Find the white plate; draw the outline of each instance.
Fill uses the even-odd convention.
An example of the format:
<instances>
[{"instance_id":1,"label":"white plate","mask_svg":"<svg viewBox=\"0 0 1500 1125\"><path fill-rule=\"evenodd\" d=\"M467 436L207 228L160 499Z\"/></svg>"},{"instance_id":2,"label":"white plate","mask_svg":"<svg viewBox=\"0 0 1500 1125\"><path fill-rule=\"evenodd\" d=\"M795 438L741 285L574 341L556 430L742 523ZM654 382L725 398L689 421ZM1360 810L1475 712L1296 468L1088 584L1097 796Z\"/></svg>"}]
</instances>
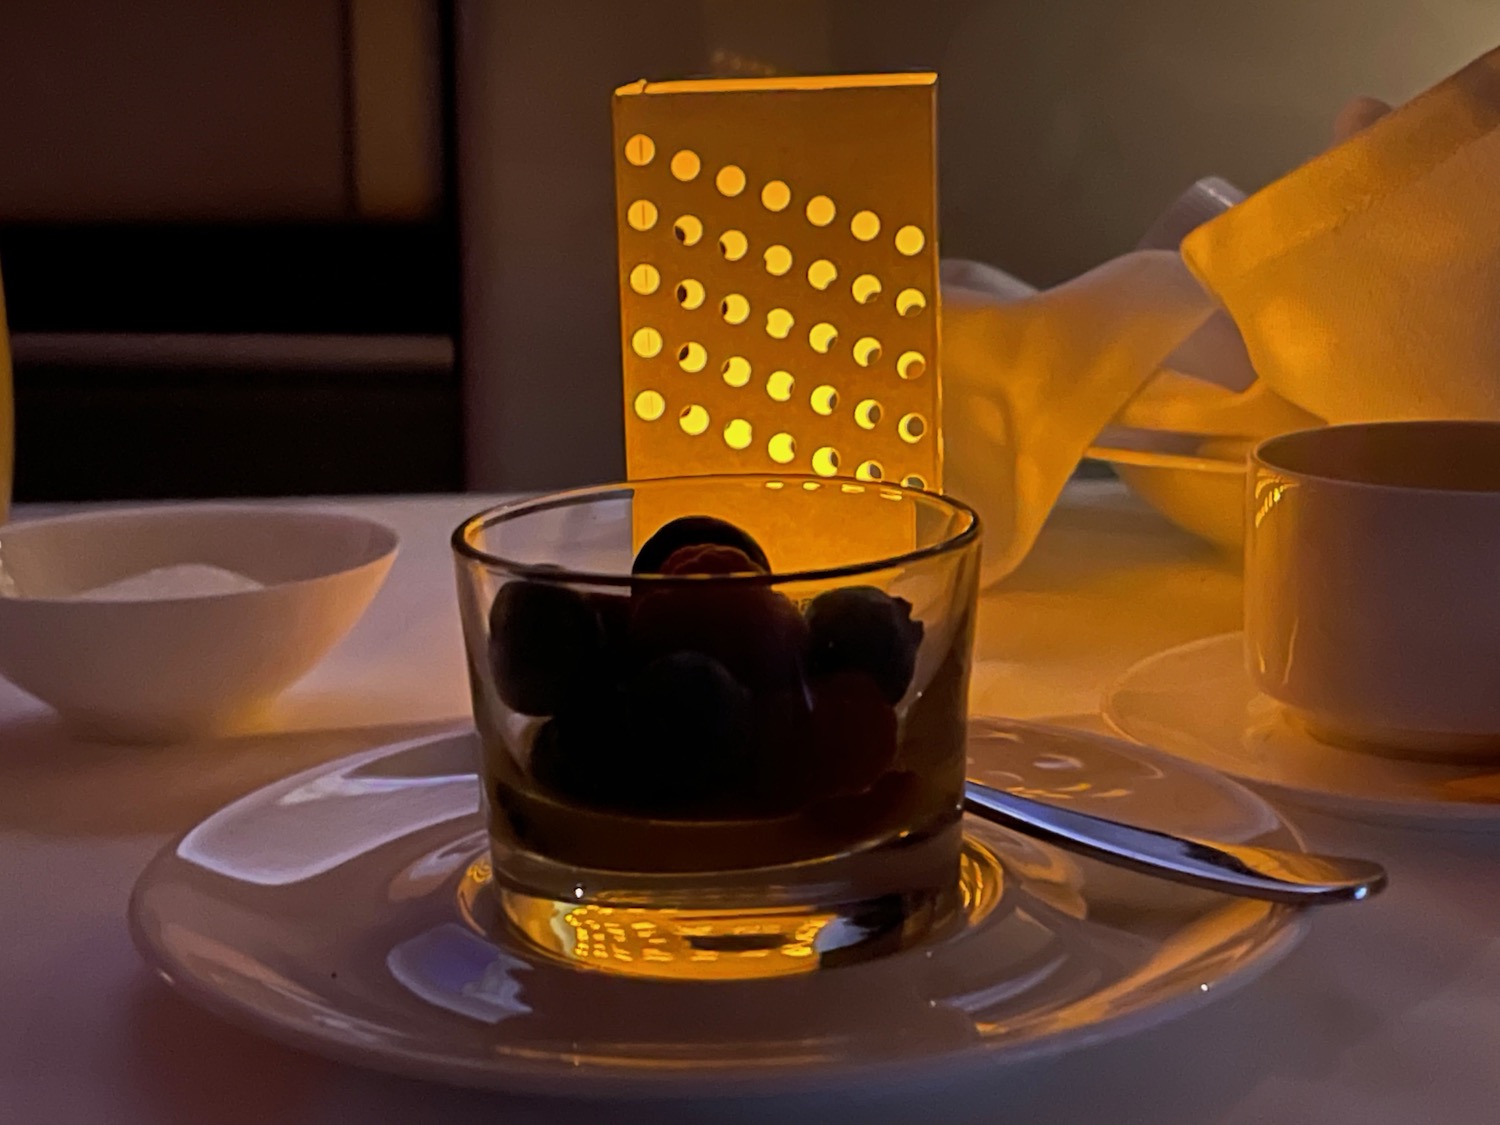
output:
<instances>
[{"instance_id":1,"label":"white plate","mask_svg":"<svg viewBox=\"0 0 1500 1125\"><path fill-rule=\"evenodd\" d=\"M1122 734L1188 761L1216 769L1300 804L1352 817L1424 827L1486 829L1500 824L1500 769L1482 764L1454 765L1409 761L1343 749L1322 743L1286 720L1278 704L1255 689L1244 666L1242 633L1231 633L1193 642L1149 657L1128 670L1107 693L1103 708L1106 721Z\"/></svg>"},{"instance_id":2,"label":"white plate","mask_svg":"<svg viewBox=\"0 0 1500 1125\"><path fill-rule=\"evenodd\" d=\"M981 822L968 823L971 854L997 857L1004 875L971 897L964 925L909 950L858 964L753 982L674 982L622 977L553 961L506 935L490 938L465 924L456 897L483 845L471 732L357 754L276 783L227 806L162 851L142 875L131 901L130 922L139 950L173 988L225 1017L285 1042L354 1063L459 1084L580 1096L704 1096L892 1081L1027 1058L1137 1031L1214 998L1266 968L1297 941L1304 919L1290 908L1196 891L1078 859ZM1096 735L981 719L970 735L973 775L1128 819L1297 848L1297 836L1265 801L1232 782L1150 750Z\"/></svg>"}]
</instances>

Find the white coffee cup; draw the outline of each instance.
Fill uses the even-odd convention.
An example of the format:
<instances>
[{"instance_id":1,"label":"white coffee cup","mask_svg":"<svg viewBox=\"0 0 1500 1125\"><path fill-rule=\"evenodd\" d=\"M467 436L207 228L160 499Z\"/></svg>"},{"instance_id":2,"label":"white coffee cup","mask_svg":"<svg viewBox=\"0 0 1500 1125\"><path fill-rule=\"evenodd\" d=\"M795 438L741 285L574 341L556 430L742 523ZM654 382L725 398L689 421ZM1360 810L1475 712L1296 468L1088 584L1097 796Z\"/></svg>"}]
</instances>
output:
<instances>
[{"instance_id":1,"label":"white coffee cup","mask_svg":"<svg viewBox=\"0 0 1500 1125\"><path fill-rule=\"evenodd\" d=\"M1248 668L1253 681L1314 736L1335 744L1412 758L1500 757L1500 422L1404 421L1327 427L1284 434L1261 443L1251 455L1247 512L1245 631Z\"/></svg>"}]
</instances>

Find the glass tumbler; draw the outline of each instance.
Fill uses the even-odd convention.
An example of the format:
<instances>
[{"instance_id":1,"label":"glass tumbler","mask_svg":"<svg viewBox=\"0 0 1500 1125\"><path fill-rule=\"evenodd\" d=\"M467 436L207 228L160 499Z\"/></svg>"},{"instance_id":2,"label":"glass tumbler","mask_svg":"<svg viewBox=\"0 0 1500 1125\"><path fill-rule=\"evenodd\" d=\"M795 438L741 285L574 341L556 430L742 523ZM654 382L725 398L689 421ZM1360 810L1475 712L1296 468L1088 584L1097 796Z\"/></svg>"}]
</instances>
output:
<instances>
[{"instance_id":1,"label":"glass tumbler","mask_svg":"<svg viewBox=\"0 0 1500 1125\"><path fill-rule=\"evenodd\" d=\"M788 477L723 476L657 479L583 489L501 506L467 519L452 536L490 840L493 918L558 958L619 973L697 980L798 973L910 945L954 917L959 891L966 710L978 570L979 527L972 509L936 494L881 484Z\"/></svg>"}]
</instances>

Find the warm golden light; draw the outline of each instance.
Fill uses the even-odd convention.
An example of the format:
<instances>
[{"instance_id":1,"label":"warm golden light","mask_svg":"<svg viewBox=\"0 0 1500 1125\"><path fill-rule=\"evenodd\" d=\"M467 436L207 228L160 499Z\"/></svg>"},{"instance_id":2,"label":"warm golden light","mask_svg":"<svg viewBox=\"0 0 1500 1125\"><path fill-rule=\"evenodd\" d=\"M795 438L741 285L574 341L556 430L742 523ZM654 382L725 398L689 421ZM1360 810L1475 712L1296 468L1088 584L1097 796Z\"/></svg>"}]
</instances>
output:
<instances>
[{"instance_id":1,"label":"warm golden light","mask_svg":"<svg viewBox=\"0 0 1500 1125\"><path fill-rule=\"evenodd\" d=\"M791 190L785 182L778 180L773 180L765 185L761 193L761 199L764 206L769 210L775 212L781 212L789 206L791 199Z\"/></svg>"},{"instance_id":2,"label":"warm golden light","mask_svg":"<svg viewBox=\"0 0 1500 1125\"><path fill-rule=\"evenodd\" d=\"M630 276L630 284L633 291L642 295L650 295L656 292L660 285L661 280L659 272L653 265L643 263L635 266L632 270Z\"/></svg>"},{"instance_id":3,"label":"warm golden light","mask_svg":"<svg viewBox=\"0 0 1500 1125\"><path fill-rule=\"evenodd\" d=\"M752 368L750 364L744 357L734 356L727 359L721 368L721 374L724 382L729 386L738 388L748 385L752 375Z\"/></svg>"},{"instance_id":4,"label":"warm golden light","mask_svg":"<svg viewBox=\"0 0 1500 1125\"><path fill-rule=\"evenodd\" d=\"M862 305L871 303L879 296L882 290L882 285L878 278L870 274L860 274L852 283L851 292L855 301Z\"/></svg>"},{"instance_id":5,"label":"warm golden light","mask_svg":"<svg viewBox=\"0 0 1500 1125\"><path fill-rule=\"evenodd\" d=\"M683 309L691 311L701 307L706 298L706 291L702 283L694 279L689 278L682 281L677 285L676 294L678 302Z\"/></svg>"},{"instance_id":6,"label":"warm golden light","mask_svg":"<svg viewBox=\"0 0 1500 1125\"><path fill-rule=\"evenodd\" d=\"M694 246L701 240L703 233L703 224L695 215L685 214L676 219L673 227L674 237L685 246Z\"/></svg>"},{"instance_id":7,"label":"warm golden light","mask_svg":"<svg viewBox=\"0 0 1500 1125\"><path fill-rule=\"evenodd\" d=\"M722 195L732 198L742 193L746 186L747 181L744 171L736 166L730 165L721 169L715 179L716 187Z\"/></svg>"},{"instance_id":8,"label":"warm golden light","mask_svg":"<svg viewBox=\"0 0 1500 1125\"><path fill-rule=\"evenodd\" d=\"M899 253L909 257L920 253L926 245L926 237L919 227L908 225L898 229L895 238L895 244Z\"/></svg>"},{"instance_id":9,"label":"warm golden light","mask_svg":"<svg viewBox=\"0 0 1500 1125\"><path fill-rule=\"evenodd\" d=\"M636 396L634 407L637 416L646 421L655 421L661 418L665 411L665 399L660 393L649 389L641 392Z\"/></svg>"},{"instance_id":10,"label":"warm golden light","mask_svg":"<svg viewBox=\"0 0 1500 1125\"><path fill-rule=\"evenodd\" d=\"M927 424L925 419L919 414L908 414L901 419L898 425L898 431L902 439L909 443L915 443L921 440L926 432Z\"/></svg>"},{"instance_id":11,"label":"warm golden light","mask_svg":"<svg viewBox=\"0 0 1500 1125\"><path fill-rule=\"evenodd\" d=\"M837 210L833 202L828 196L818 195L810 199L805 209L806 219L815 226L825 227L831 224L836 216Z\"/></svg>"},{"instance_id":12,"label":"warm golden light","mask_svg":"<svg viewBox=\"0 0 1500 1125\"><path fill-rule=\"evenodd\" d=\"M626 158L632 165L643 167L651 163L655 155L655 146L651 138L641 134L636 134L627 140L625 147Z\"/></svg>"},{"instance_id":13,"label":"warm golden light","mask_svg":"<svg viewBox=\"0 0 1500 1125\"><path fill-rule=\"evenodd\" d=\"M896 299L896 306L898 314L904 317L917 315L926 308L927 303L924 295L919 290L912 288L901 290Z\"/></svg>"},{"instance_id":14,"label":"warm golden light","mask_svg":"<svg viewBox=\"0 0 1500 1125\"><path fill-rule=\"evenodd\" d=\"M682 981L745 980L817 971L825 951L850 945L849 920L831 911L802 908L723 909L719 910L605 906L596 903L559 901L514 891L496 895L488 858L471 863L458 888L459 914L480 933L501 926L511 927L550 955L581 968L618 975ZM994 910L1002 898L1005 880L1002 866L989 849L970 841L960 856L956 882L933 908L940 918L956 912L975 924ZM767 490L780 491L781 482L767 482ZM845 483L846 490L863 487Z\"/></svg>"},{"instance_id":15,"label":"warm golden light","mask_svg":"<svg viewBox=\"0 0 1500 1125\"><path fill-rule=\"evenodd\" d=\"M788 248L782 245L772 245L765 250L763 257L766 271L775 276L783 276L791 270L793 263L793 256Z\"/></svg>"},{"instance_id":16,"label":"warm golden light","mask_svg":"<svg viewBox=\"0 0 1500 1125\"><path fill-rule=\"evenodd\" d=\"M837 279L838 273L833 263L825 259L819 259L810 264L807 275L809 284L814 288L820 290L825 290Z\"/></svg>"},{"instance_id":17,"label":"warm golden light","mask_svg":"<svg viewBox=\"0 0 1500 1125\"><path fill-rule=\"evenodd\" d=\"M877 237L881 228L879 219L874 212L866 210L855 214L851 221L850 229L855 238L866 242L871 241Z\"/></svg>"},{"instance_id":18,"label":"warm golden light","mask_svg":"<svg viewBox=\"0 0 1500 1125\"><path fill-rule=\"evenodd\" d=\"M733 419L724 428L724 439L726 444L734 450L743 450L749 448L753 441L753 429L750 423L743 419Z\"/></svg>"},{"instance_id":19,"label":"warm golden light","mask_svg":"<svg viewBox=\"0 0 1500 1125\"><path fill-rule=\"evenodd\" d=\"M931 74L636 82L617 90L614 108L627 471L630 478L773 470L868 481L920 479L934 488L941 485L941 442L927 439L941 417L938 346L934 112L936 82Z\"/></svg>"},{"instance_id":20,"label":"warm golden light","mask_svg":"<svg viewBox=\"0 0 1500 1125\"><path fill-rule=\"evenodd\" d=\"M748 239L742 231L732 229L725 232L720 236L719 243L720 251L725 259L732 262L738 261L744 257L748 251Z\"/></svg>"},{"instance_id":21,"label":"warm golden light","mask_svg":"<svg viewBox=\"0 0 1500 1125\"><path fill-rule=\"evenodd\" d=\"M632 338L632 348L635 354L643 358L653 358L661 352L663 345L662 335L656 329L649 327L643 327L635 332Z\"/></svg>"},{"instance_id":22,"label":"warm golden light","mask_svg":"<svg viewBox=\"0 0 1500 1125\"><path fill-rule=\"evenodd\" d=\"M658 213L656 206L648 200L636 200L630 204L627 213L627 220L633 229L644 232L651 229L656 224Z\"/></svg>"},{"instance_id":23,"label":"warm golden light","mask_svg":"<svg viewBox=\"0 0 1500 1125\"><path fill-rule=\"evenodd\" d=\"M703 345L695 341L683 344L678 353L678 363L683 371L695 374L702 371L707 363L707 352Z\"/></svg>"},{"instance_id":24,"label":"warm golden light","mask_svg":"<svg viewBox=\"0 0 1500 1125\"><path fill-rule=\"evenodd\" d=\"M863 337L856 341L853 347L853 357L860 367L869 367L880 360L882 353L880 342L873 337Z\"/></svg>"}]
</instances>

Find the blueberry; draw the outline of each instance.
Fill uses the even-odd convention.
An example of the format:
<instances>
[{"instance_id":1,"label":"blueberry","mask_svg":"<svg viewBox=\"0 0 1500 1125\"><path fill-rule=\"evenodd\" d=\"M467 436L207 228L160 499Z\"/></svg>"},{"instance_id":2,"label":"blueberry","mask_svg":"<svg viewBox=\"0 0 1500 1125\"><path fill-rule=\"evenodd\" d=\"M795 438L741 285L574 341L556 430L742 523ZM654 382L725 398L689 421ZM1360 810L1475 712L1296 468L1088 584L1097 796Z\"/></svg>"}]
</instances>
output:
<instances>
[{"instance_id":1,"label":"blueberry","mask_svg":"<svg viewBox=\"0 0 1500 1125\"><path fill-rule=\"evenodd\" d=\"M798 811L838 795L862 791L893 766L897 752L898 717L870 676L845 671L814 682L807 690L784 691L756 698L755 719L755 776L748 790L753 807L767 815L778 815Z\"/></svg>"},{"instance_id":2,"label":"blueberry","mask_svg":"<svg viewBox=\"0 0 1500 1125\"><path fill-rule=\"evenodd\" d=\"M623 803L637 810L664 817L710 817L735 799L750 777L751 723L751 695L721 663L698 652L677 652L652 661L622 687L622 714L629 764L627 790L618 794Z\"/></svg>"},{"instance_id":3,"label":"blueberry","mask_svg":"<svg viewBox=\"0 0 1500 1125\"><path fill-rule=\"evenodd\" d=\"M810 698L800 684L792 688L756 696L752 723L755 759L752 780L746 791L746 805L753 815L779 815L794 812L832 793L824 772L813 768L817 758L814 745Z\"/></svg>"},{"instance_id":4,"label":"blueberry","mask_svg":"<svg viewBox=\"0 0 1500 1125\"><path fill-rule=\"evenodd\" d=\"M903 598L893 597L874 587L853 586L830 590L813 599L806 612L809 635L807 670L811 676L824 676L843 671L862 671L875 679L885 699L892 704L901 700L910 684L924 630L921 622L911 620L912 605Z\"/></svg>"},{"instance_id":5,"label":"blueberry","mask_svg":"<svg viewBox=\"0 0 1500 1125\"><path fill-rule=\"evenodd\" d=\"M753 583L707 583L650 591L636 597L631 627L631 645L637 659L646 662L680 651L700 652L725 666L735 678L756 693L787 689L801 682L801 653L806 641L806 625L795 605L777 591Z\"/></svg>"},{"instance_id":6,"label":"blueberry","mask_svg":"<svg viewBox=\"0 0 1500 1125\"><path fill-rule=\"evenodd\" d=\"M750 780L751 696L721 664L697 653L678 653L653 661L616 688L576 700L538 729L531 747L530 772L538 787L564 801L610 811L667 818L711 818L739 801Z\"/></svg>"},{"instance_id":7,"label":"blueberry","mask_svg":"<svg viewBox=\"0 0 1500 1125\"><path fill-rule=\"evenodd\" d=\"M740 549L762 572L769 572L771 568L765 552L751 536L729 522L710 516L696 515L677 518L662 526L642 545L635 558L632 568L632 574L662 573L667 560L680 548L689 546L720 545Z\"/></svg>"},{"instance_id":8,"label":"blueberry","mask_svg":"<svg viewBox=\"0 0 1500 1125\"><path fill-rule=\"evenodd\" d=\"M578 711L552 717L538 729L532 741L529 769L534 781L545 791L568 802L591 805L598 804L611 787L607 773L609 760L608 748L599 741L602 731L599 724L589 721L589 711Z\"/></svg>"},{"instance_id":9,"label":"blueberry","mask_svg":"<svg viewBox=\"0 0 1500 1125\"><path fill-rule=\"evenodd\" d=\"M489 654L499 696L512 709L527 715L554 715L572 694L593 681L604 662L608 638L598 610L585 595L568 587L528 580L517 580L505 584L496 595L489 614L490 633Z\"/></svg>"},{"instance_id":10,"label":"blueberry","mask_svg":"<svg viewBox=\"0 0 1500 1125\"><path fill-rule=\"evenodd\" d=\"M632 601L629 595L594 592L584 592L584 599L597 615L603 639L602 663L598 671L601 677L610 681L616 680L627 671L629 656L629 635L632 612Z\"/></svg>"},{"instance_id":11,"label":"blueberry","mask_svg":"<svg viewBox=\"0 0 1500 1125\"><path fill-rule=\"evenodd\" d=\"M865 673L844 671L826 677L812 684L811 731L812 760L808 764L819 791L835 794L860 792L893 765L897 751L898 718L879 684Z\"/></svg>"}]
</instances>

